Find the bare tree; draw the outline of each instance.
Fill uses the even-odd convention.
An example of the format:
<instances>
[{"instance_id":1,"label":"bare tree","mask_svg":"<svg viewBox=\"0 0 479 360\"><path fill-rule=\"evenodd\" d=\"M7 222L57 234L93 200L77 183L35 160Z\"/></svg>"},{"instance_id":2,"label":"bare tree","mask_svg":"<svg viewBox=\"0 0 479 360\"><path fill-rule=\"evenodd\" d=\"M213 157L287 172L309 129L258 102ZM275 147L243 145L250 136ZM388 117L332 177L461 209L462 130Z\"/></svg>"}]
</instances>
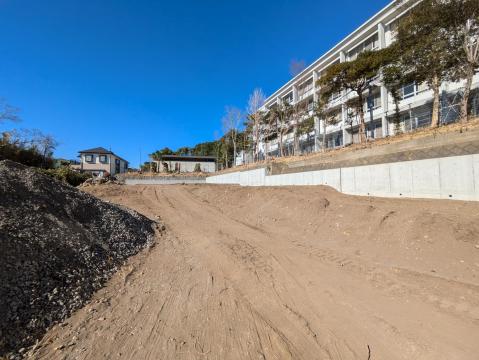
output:
<instances>
[{"instance_id":1,"label":"bare tree","mask_svg":"<svg viewBox=\"0 0 479 360\"><path fill-rule=\"evenodd\" d=\"M306 67L305 62L304 60L292 59L289 66L289 71L290 75L294 77L295 76L302 72Z\"/></svg>"},{"instance_id":2,"label":"bare tree","mask_svg":"<svg viewBox=\"0 0 479 360\"><path fill-rule=\"evenodd\" d=\"M21 120L20 119L18 115L19 109L8 104L5 99L1 98L0 99L0 123L7 121L17 122Z\"/></svg>"},{"instance_id":3,"label":"bare tree","mask_svg":"<svg viewBox=\"0 0 479 360\"><path fill-rule=\"evenodd\" d=\"M222 125L224 134L229 137L233 146L233 168L235 165L237 153L237 136L239 127L243 116L241 110L235 107L226 106L225 110L225 114L222 119Z\"/></svg>"},{"instance_id":4,"label":"bare tree","mask_svg":"<svg viewBox=\"0 0 479 360\"><path fill-rule=\"evenodd\" d=\"M47 158L52 157L54 151L59 145L58 141L51 135L45 134L38 130L32 130L32 138L31 140L34 147L36 147L39 152L43 158L43 166L45 166Z\"/></svg>"},{"instance_id":5,"label":"bare tree","mask_svg":"<svg viewBox=\"0 0 479 360\"><path fill-rule=\"evenodd\" d=\"M260 88L256 88L250 96L248 102L247 110L248 114L249 126L252 130L253 142L253 160L254 162L258 161L259 157L260 132L263 115L261 109L265 101L265 97L262 90Z\"/></svg>"}]
</instances>

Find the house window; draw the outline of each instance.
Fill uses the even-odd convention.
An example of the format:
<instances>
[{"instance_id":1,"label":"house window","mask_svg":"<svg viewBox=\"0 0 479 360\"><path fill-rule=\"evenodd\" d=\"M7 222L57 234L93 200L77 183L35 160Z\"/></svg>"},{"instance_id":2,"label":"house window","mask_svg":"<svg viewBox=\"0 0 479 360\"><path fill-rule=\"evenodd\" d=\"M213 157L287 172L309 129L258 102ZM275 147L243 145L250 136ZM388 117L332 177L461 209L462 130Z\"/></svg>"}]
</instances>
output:
<instances>
[{"instance_id":1,"label":"house window","mask_svg":"<svg viewBox=\"0 0 479 360\"><path fill-rule=\"evenodd\" d=\"M108 163L108 159L106 155L100 155L99 157L99 161L102 163Z\"/></svg>"},{"instance_id":2,"label":"house window","mask_svg":"<svg viewBox=\"0 0 479 360\"><path fill-rule=\"evenodd\" d=\"M84 155L85 162L92 163L93 163L93 155Z\"/></svg>"},{"instance_id":3,"label":"house window","mask_svg":"<svg viewBox=\"0 0 479 360\"><path fill-rule=\"evenodd\" d=\"M124 170L127 171L128 169L128 163L126 162L124 162Z\"/></svg>"}]
</instances>

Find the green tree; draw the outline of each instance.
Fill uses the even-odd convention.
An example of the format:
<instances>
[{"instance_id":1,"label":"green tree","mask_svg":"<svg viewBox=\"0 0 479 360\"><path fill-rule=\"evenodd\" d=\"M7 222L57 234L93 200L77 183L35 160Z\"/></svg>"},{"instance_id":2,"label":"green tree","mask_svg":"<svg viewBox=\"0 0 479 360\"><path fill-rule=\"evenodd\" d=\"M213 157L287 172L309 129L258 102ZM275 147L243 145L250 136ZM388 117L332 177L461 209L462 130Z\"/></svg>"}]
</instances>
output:
<instances>
[{"instance_id":1,"label":"green tree","mask_svg":"<svg viewBox=\"0 0 479 360\"><path fill-rule=\"evenodd\" d=\"M433 92L433 98L431 127L439 126L440 85L446 80L450 79L452 70L457 62L454 54L457 49L451 46L450 35L443 26L447 19L442 7L443 0L421 0L401 18L398 24L396 40L399 58L402 67L408 71L418 84L425 82Z\"/></svg>"},{"instance_id":2,"label":"green tree","mask_svg":"<svg viewBox=\"0 0 479 360\"><path fill-rule=\"evenodd\" d=\"M322 151L325 152L327 148L326 139L326 135L327 127L332 125L336 125L339 121L334 110L329 107L329 102L331 94L331 88L326 88L326 87L322 90L321 95L313 104L313 116L319 119L322 124Z\"/></svg>"},{"instance_id":3,"label":"green tree","mask_svg":"<svg viewBox=\"0 0 479 360\"><path fill-rule=\"evenodd\" d=\"M308 106L307 100L303 100L289 107L288 119L291 121L293 130L293 142L294 146L293 147L294 155L300 154L299 138L301 135L299 132L299 128L301 124L304 120L304 116L308 114L307 104Z\"/></svg>"},{"instance_id":4,"label":"green tree","mask_svg":"<svg viewBox=\"0 0 479 360\"><path fill-rule=\"evenodd\" d=\"M146 162L140 165L140 167L141 171L146 172L157 172L157 163L155 162ZM159 159L158 161L160 161Z\"/></svg>"},{"instance_id":5,"label":"green tree","mask_svg":"<svg viewBox=\"0 0 479 360\"><path fill-rule=\"evenodd\" d=\"M181 147L177 149L174 153L176 155L190 155L191 151L191 149L189 147L185 146L186 147Z\"/></svg>"},{"instance_id":6,"label":"green tree","mask_svg":"<svg viewBox=\"0 0 479 360\"><path fill-rule=\"evenodd\" d=\"M298 131L297 129L298 135L298 136L302 136L302 135L311 133L314 129L314 117L309 117L305 119L298 125Z\"/></svg>"},{"instance_id":7,"label":"green tree","mask_svg":"<svg viewBox=\"0 0 479 360\"><path fill-rule=\"evenodd\" d=\"M172 155L175 153L170 148L166 147L163 148L163 149L155 151L154 153L150 154L150 156L153 160L160 161L162 160L162 156L165 155Z\"/></svg>"},{"instance_id":8,"label":"green tree","mask_svg":"<svg viewBox=\"0 0 479 360\"><path fill-rule=\"evenodd\" d=\"M359 125L360 141L365 143L366 139L364 116L364 110L363 106L365 99L365 93L372 81L377 75L383 63L383 58L377 52L371 51L366 51L358 55L356 59L352 61L334 64L329 67L326 72L318 81L319 85L324 93L331 94L345 90L354 92L356 96L354 100L356 103L355 107L358 111L359 119Z\"/></svg>"},{"instance_id":9,"label":"green tree","mask_svg":"<svg viewBox=\"0 0 479 360\"><path fill-rule=\"evenodd\" d=\"M469 114L468 109L469 99L471 91L473 77L479 70L479 0L448 0L439 3L440 11L441 26L445 27L445 31L448 35L447 39L451 40L450 48L455 49L456 65L453 69L451 79L457 81L465 79L463 96L461 101L460 116L462 122L467 122Z\"/></svg>"},{"instance_id":10,"label":"green tree","mask_svg":"<svg viewBox=\"0 0 479 360\"><path fill-rule=\"evenodd\" d=\"M274 138L278 139L279 154L280 158L284 156L284 138L289 130L288 120L291 112L291 105L286 102L281 102L273 106L265 117L266 122L265 127L266 130L269 131L270 135L266 137L266 140L273 138L270 133L275 132Z\"/></svg>"}]
</instances>

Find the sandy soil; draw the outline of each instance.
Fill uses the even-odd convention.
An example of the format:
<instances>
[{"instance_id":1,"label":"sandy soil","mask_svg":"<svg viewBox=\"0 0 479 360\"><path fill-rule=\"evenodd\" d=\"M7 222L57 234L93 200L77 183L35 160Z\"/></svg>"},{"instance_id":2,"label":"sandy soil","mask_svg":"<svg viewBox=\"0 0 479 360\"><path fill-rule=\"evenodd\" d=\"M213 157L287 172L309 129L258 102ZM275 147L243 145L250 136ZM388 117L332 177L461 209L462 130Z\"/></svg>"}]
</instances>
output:
<instances>
[{"instance_id":1,"label":"sandy soil","mask_svg":"<svg viewBox=\"0 0 479 360\"><path fill-rule=\"evenodd\" d=\"M325 187L245 188L230 186L101 186L88 189L101 198L126 205L152 218L161 217L168 227L154 248L135 257L95 297L91 304L80 310L65 323L50 330L34 351L33 357L47 359L382 359L478 360L479 352L479 204L449 201L398 200L345 196Z\"/></svg>"}]
</instances>

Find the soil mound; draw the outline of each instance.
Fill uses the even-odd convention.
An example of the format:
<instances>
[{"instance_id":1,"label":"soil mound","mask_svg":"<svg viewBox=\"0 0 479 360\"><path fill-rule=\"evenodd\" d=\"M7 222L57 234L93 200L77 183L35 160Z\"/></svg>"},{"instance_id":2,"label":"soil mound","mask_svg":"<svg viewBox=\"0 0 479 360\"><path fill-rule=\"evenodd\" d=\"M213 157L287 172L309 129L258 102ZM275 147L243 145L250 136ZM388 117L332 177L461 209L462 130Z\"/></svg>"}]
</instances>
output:
<instances>
[{"instance_id":1,"label":"soil mound","mask_svg":"<svg viewBox=\"0 0 479 360\"><path fill-rule=\"evenodd\" d=\"M10 353L23 353L23 348L32 344L53 324L65 318L88 301L92 295L128 257L137 253L154 240L154 222L136 212L100 200L75 188L52 179L34 169L9 161L0 161L0 357Z\"/></svg>"}]
</instances>

